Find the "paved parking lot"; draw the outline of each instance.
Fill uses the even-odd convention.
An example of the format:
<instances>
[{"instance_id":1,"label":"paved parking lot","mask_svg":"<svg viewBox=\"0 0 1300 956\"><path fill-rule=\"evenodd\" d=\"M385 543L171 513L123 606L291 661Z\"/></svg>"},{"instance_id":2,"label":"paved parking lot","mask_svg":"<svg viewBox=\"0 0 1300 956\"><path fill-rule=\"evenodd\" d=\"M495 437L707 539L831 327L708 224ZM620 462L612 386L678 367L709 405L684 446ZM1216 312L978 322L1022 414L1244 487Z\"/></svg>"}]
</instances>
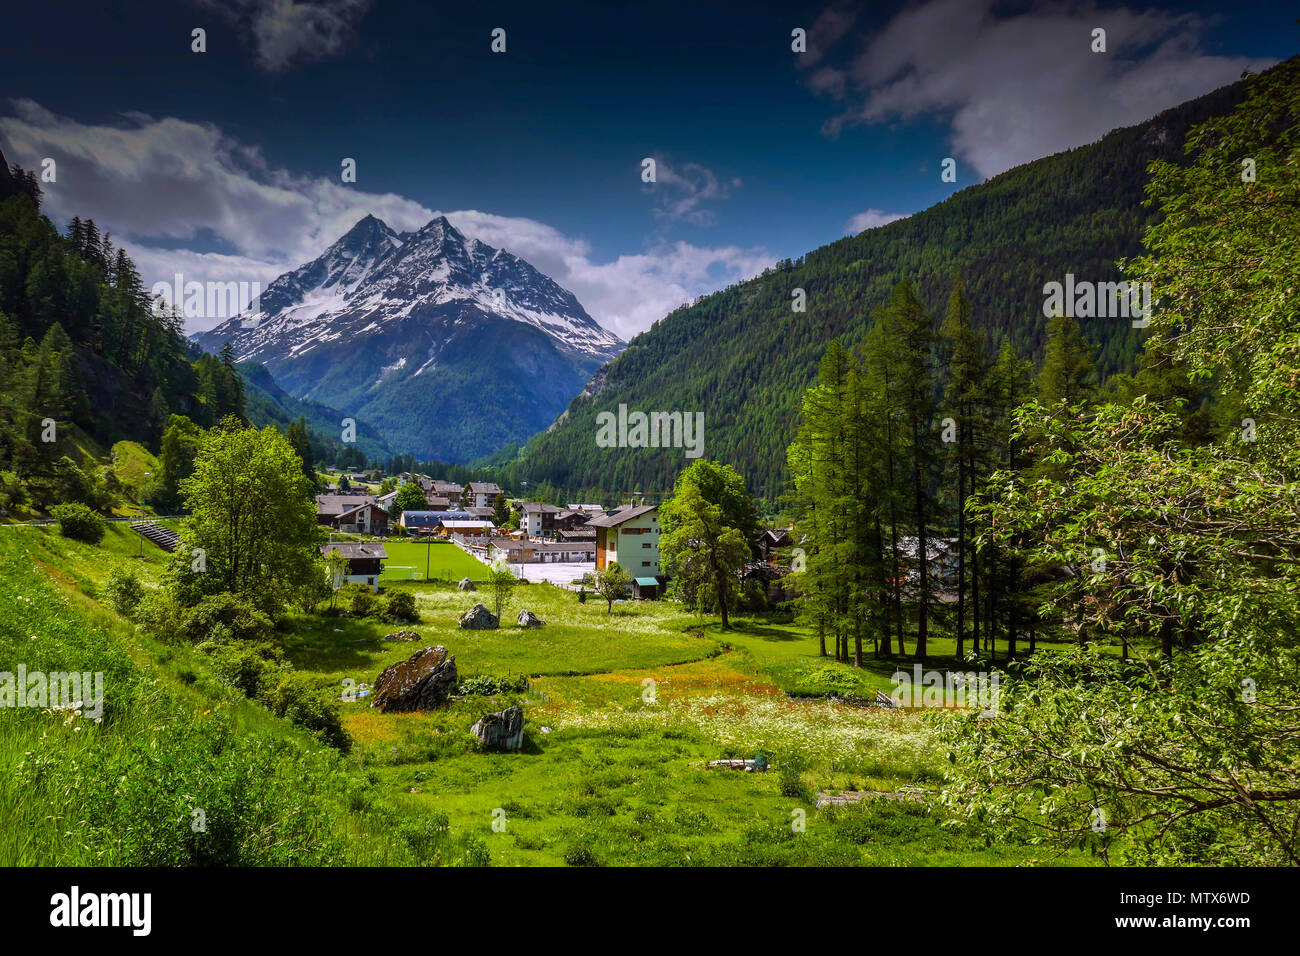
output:
<instances>
[{"instance_id":1,"label":"paved parking lot","mask_svg":"<svg viewBox=\"0 0 1300 956\"><path fill-rule=\"evenodd\" d=\"M510 568L518 576L533 582L548 581L556 585L578 589L578 585L574 583L580 581L584 573L595 573L595 562L572 563L554 562L552 563L537 563L511 564Z\"/></svg>"}]
</instances>

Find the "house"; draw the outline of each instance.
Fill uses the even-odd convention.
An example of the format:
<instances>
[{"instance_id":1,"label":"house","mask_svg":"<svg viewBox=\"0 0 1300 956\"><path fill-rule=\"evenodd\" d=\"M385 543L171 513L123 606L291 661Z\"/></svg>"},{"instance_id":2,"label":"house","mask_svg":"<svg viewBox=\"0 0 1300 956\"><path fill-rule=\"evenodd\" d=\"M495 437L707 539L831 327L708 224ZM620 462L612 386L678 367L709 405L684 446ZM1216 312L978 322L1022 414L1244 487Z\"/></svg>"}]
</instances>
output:
<instances>
[{"instance_id":1,"label":"house","mask_svg":"<svg viewBox=\"0 0 1300 956\"><path fill-rule=\"evenodd\" d=\"M534 541L505 537L494 537L472 542L467 546L470 551L488 562L503 560L512 564L553 563L589 563L595 560L595 545L591 542Z\"/></svg>"},{"instance_id":2,"label":"house","mask_svg":"<svg viewBox=\"0 0 1300 956\"><path fill-rule=\"evenodd\" d=\"M617 561L632 577L660 577L660 566L658 505L625 507L611 513L591 519L586 526L596 529L596 566L598 571Z\"/></svg>"},{"instance_id":3,"label":"house","mask_svg":"<svg viewBox=\"0 0 1300 956\"><path fill-rule=\"evenodd\" d=\"M347 533L387 534L389 526L388 511L368 495L321 494L316 496L317 523Z\"/></svg>"},{"instance_id":4,"label":"house","mask_svg":"<svg viewBox=\"0 0 1300 956\"><path fill-rule=\"evenodd\" d=\"M542 537L554 534L555 530L555 519L560 509L553 505L528 501L521 501L514 504L520 514L519 529L531 537Z\"/></svg>"},{"instance_id":5,"label":"house","mask_svg":"<svg viewBox=\"0 0 1300 956\"><path fill-rule=\"evenodd\" d=\"M391 514L393 504L397 494L396 490L383 495L378 496L374 499L379 505Z\"/></svg>"},{"instance_id":6,"label":"house","mask_svg":"<svg viewBox=\"0 0 1300 956\"><path fill-rule=\"evenodd\" d=\"M573 531L586 526L588 522L593 516L587 512L571 510L556 511L553 523L554 529L558 532Z\"/></svg>"},{"instance_id":7,"label":"house","mask_svg":"<svg viewBox=\"0 0 1300 956\"><path fill-rule=\"evenodd\" d=\"M451 501L446 497L432 493L428 493L427 498L428 510L433 511L449 511L451 508Z\"/></svg>"},{"instance_id":8,"label":"house","mask_svg":"<svg viewBox=\"0 0 1300 956\"><path fill-rule=\"evenodd\" d=\"M463 504L468 507L483 508L494 508L497 500L503 493L501 488L497 484L488 482L471 482L466 486Z\"/></svg>"},{"instance_id":9,"label":"house","mask_svg":"<svg viewBox=\"0 0 1300 956\"><path fill-rule=\"evenodd\" d=\"M430 534L471 533L477 528L482 528L485 524L490 532L493 523L478 517L465 511L427 511L404 511L401 518L401 523L408 532L419 534ZM455 522L460 526L453 530L445 526Z\"/></svg>"},{"instance_id":10,"label":"house","mask_svg":"<svg viewBox=\"0 0 1300 956\"><path fill-rule=\"evenodd\" d=\"M757 538L757 549L760 560L765 563L774 567L784 562L787 556L786 552L794 543L792 537L786 529L770 529L765 531Z\"/></svg>"},{"instance_id":11,"label":"house","mask_svg":"<svg viewBox=\"0 0 1300 956\"><path fill-rule=\"evenodd\" d=\"M495 525L491 520L479 519L450 519L441 522L439 532L445 536L455 534L465 537L488 537L495 529Z\"/></svg>"},{"instance_id":12,"label":"house","mask_svg":"<svg viewBox=\"0 0 1300 956\"><path fill-rule=\"evenodd\" d=\"M569 503L566 507L568 511L582 511L593 515L603 513L604 509L602 505L594 504Z\"/></svg>"},{"instance_id":13,"label":"house","mask_svg":"<svg viewBox=\"0 0 1300 956\"><path fill-rule=\"evenodd\" d=\"M331 551L338 551L347 561L346 573L338 574L331 583L336 590L348 583L362 583L368 585L373 591L378 591L378 581L382 571L382 562L388 558L385 549L381 544L353 542L333 542L320 547L322 556L328 556Z\"/></svg>"},{"instance_id":14,"label":"house","mask_svg":"<svg viewBox=\"0 0 1300 956\"><path fill-rule=\"evenodd\" d=\"M561 530L557 532L557 539L563 542L594 542L596 539L596 530L586 525L585 525L572 530Z\"/></svg>"},{"instance_id":15,"label":"house","mask_svg":"<svg viewBox=\"0 0 1300 956\"><path fill-rule=\"evenodd\" d=\"M957 538L927 537L927 577L931 586L948 586L956 584L958 556ZM919 539L915 536L900 536L898 543L900 555L906 567L906 580L913 585L919 584Z\"/></svg>"},{"instance_id":16,"label":"house","mask_svg":"<svg viewBox=\"0 0 1300 956\"><path fill-rule=\"evenodd\" d=\"M456 483L439 480L432 480L430 488L425 491L431 491L434 496L447 499L450 508L459 508L461 504L462 492L462 486Z\"/></svg>"}]
</instances>

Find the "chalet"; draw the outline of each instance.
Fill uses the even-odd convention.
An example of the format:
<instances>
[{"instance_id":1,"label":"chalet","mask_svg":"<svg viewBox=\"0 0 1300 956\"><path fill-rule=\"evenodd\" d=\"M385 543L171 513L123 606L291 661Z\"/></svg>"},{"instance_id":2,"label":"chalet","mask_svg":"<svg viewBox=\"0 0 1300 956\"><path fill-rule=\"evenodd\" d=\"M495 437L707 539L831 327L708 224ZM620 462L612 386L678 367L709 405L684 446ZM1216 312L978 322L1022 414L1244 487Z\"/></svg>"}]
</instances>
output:
<instances>
[{"instance_id":1,"label":"chalet","mask_svg":"<svg viewBox=\"0 0 1300 956\"><path fill-rule=\"evenodd\" d=\"M586 526L589 520L593 517L589 512L567 510L557 511L554 517L553 525L556 532L573 531Z\"/></svg>"},{"instance_id":2,"label":"chalet","mask_svg":"<svg viewBox=\"0 0 1300 956\"><path fill-rule=\"evenodd\" d=\"M432 493L428 493L427 498L428 510L433 511L449 511L451 508L451 501L446 497Z\"/></svg>"},{"instance_id":3,"label":"chalet","mask_svg":"<svg viewBox=\"0 0 1300 956\"><path fill-rule=\"evenodd\" d=\"M333 542L320 547L322 556L328 556L331 551L338 551L347 561L347 571L337 575L331 583L336 590L348 583L362 583L368 585L373 591L378 591L378 581L382 571L382 562L388 558L385 549L381 544L353 542Z\"/></svg>"},{"instance_id":4,"label":"chalet","mask_svg":"<svg viewBox=\"0 0 1300 956\"><path fill-rule=\"evenodd\" d=\"M571 503L566 506L568 511L579 511L586 512L593 515L603 513L605 508L598 504L591 504Z\"/></svg>"},{"instance_id":5,"label":"chalet","mask_svg":"<svg viewBox=\"0 0 1300 956\"><path fill-rule=\"evenodd\" d=\"M425 491L431 491L434 496L446 498L451 508L459 508L461 504L462 492L462 486L456 483L439 480L432 480L431 487Z\"/></svg>"},{"instance_id":6,"label":"chalet","mask_svg":"<svg viewBox=\"0 0 1300 956\"><path fill-rule=\"evenodd\" d=\"M503 493L501 488L495 483L471 482L466 486L463 504L468 507L485 508L494 508L497 500Z\"/></svg>"},{"instance_id":7,"label":"chalet","mask_svg":"<svg viewBox=\"0 0 1300 956\"><path fill-rule=\"evenodd\" d=\"M520 530L530 537L543 537L553 535L556 530L555 520L559 510L556 506L539 502L521 501L514 504L520 514Z\"/></svg>"},{"instance_id":8,"label":"chalet","mask_svg":"<svg viewBox=\"0 0 1300 956\"><path fill-rule=\"evenodd\" d=\"M505 537L495 537L470 544L469 549L488 561L504 560L512 564L555 563L589 563L595 560L595 545L591 542L535 541Z\"/></svg>"},{"instance_id":9,"label":"chalet","mask_svg":"<svg viewBox=\"0 0 1300 956\"><path fill-rule=\"evenodd\" d=\"M573 530L561 530L557 532L557 539L566 542L580 542L585 541L594 542L596 539L596 530L586 525L584 525Z\"/></svg>"},{"instance_id":10,"label":"chalet","mask_svg":"<svg viewBox=\"0 0 1300 956\"><path fill-rule=\"evenodd\" d=\"M472 535L484 533L483 528L490 532L493 526L491 521L480 518L466 511L403 511L400 524L409 532L415 534L438 534L447 535L453 533ZM447 527L455 523L455 528Z\"/></svg>"},{"instance_id":11,"label":"chalet","mask_svg":"<svg viewBox=\"0 0 1300 956\"><path fill-rule=\"evenodd\" d=\"M449 519L441 522L439 533L445 536L455 534L464 537L489 537L495 529L495 525L491 520L479 519Z\"/></svg>"},{"instance_id":12,"label":"chalet","mask_svg":"<svg viewBox=\"0 0 1300 956\"><path fill-rule=\"evenodd\" d=\"M617 561L633 578L660 577L660 566L658 506L630 506L590 520L586 525L596 530L596 566L598 571Z\"/></svg>"},{"instance_id":13,"label":"chalet","mask_svg":"<svg viewBox=\"0 0 1300 956\"><path fill-rule=\"evenodd\" d=\"M331 527L341 532L350 533L387 534L389 526L388 511L368 495L321 494L316 496L318 524Z\"/></svg>"},{"instance_id":14,"label":"chalet","mask_svg":"<svg viewBox=\"0 0 1300 956\"><path fill-rule=\"evenodd\" d=\"M788 555L788 549L792 547L794 542L788 530L784 529L770 529L763 532L756 541L758 556L762 562L774 567L786 562Z\"/></svg>"}]
</instances>

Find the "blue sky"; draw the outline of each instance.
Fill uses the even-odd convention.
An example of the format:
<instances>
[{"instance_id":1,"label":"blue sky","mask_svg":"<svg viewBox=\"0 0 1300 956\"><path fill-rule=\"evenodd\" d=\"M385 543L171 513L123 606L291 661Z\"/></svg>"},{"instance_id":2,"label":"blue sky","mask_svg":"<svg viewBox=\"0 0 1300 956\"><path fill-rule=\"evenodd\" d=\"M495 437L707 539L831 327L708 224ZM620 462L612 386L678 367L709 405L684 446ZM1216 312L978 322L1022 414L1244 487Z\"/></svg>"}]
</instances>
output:
<instances>
[{"instance_id":1,"label":"blue sky","mask_svg":"<svg viewBox=\"0 0 1300 956\"><path fill-rule=\"evenodd\" d=\"M127 246L150 284L180 269L188 280L269 279L315 255L367 211L404 230L444 212L464 231L521 255L574 291L594 317L626 339L683 301L855 231L920 209L1010 166L1088 141L1295 53L1296 17L1261 2L1140 6L940 0L878 4L515 4L441 5L373 0L184 0L170 4L109 3L95 9L48 0L10 3L0 50L0 142L9 159L31 167L55 157L58 179L46 185L47 211L61 224L73 214L91 215ZM940 182L940 162L951 155L959 163L957 184ZM357 183L339 182L343 157L357 159ZM641 183L642 158L657 159L658 183ZM791 30L808 30L807 53L791 52ZM207 52L190 52L193 28L206 29ZM1107 30L1107 52L1091 52L1092 29ZM496 26L506 30L506 53L489 49Z\"/></svg>"}]
</instances>

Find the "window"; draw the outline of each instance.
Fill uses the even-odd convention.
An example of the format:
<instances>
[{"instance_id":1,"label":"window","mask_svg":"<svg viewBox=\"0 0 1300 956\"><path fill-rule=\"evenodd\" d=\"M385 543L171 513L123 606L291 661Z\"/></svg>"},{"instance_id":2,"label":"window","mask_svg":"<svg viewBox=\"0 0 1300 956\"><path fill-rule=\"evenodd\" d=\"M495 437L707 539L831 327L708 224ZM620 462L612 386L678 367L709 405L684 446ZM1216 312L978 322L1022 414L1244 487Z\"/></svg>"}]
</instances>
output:
<instances>
[{"instance_id":1,"label":"window","mask_svg":"<svg viewBox=\"0 0 1300 956\"><path fill-rule=\"evenodd\" d=\"M648 549L652 547L652 543L650 542L646 542L642 544L643 549Z\"/></svg>"},{"instance_id":2,"label":"window","mask_svg":"<svg viewBox=\"0 0 1300 956\"><path fill-rule=\"evenodd\" d=\"M641 561L642 567L649 567L651 566L651 562L647 561L643 561L642 563Z\"/></svg>"}]
</instances>

